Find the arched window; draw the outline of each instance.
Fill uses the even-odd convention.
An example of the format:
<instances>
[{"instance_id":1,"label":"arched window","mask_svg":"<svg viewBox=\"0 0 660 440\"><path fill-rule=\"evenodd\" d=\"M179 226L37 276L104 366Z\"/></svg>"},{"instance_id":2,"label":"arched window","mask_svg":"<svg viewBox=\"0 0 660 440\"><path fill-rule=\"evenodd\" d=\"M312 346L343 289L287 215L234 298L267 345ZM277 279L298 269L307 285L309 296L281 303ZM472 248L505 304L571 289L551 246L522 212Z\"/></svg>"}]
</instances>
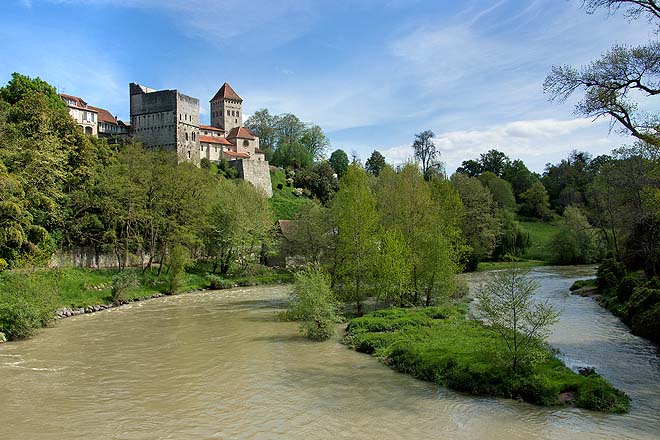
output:
<instances>
[{"instance_id":1,"label":"arched window","mask_svg":"<svg viewBox=\"0 0 660 440\"><path fill-rule=\"evenodd\" d=\"M185 140L188 141L189 139L189 137L187 132L185 132Z\"/></svg>"},{"instance_id":2,"label":"arched window","mask_svg":"<svg viewBox=\"0 0 660 440\"><path fill-rule=\"evenodd\" d=\"M196 139L196 135L193 131L192 136L192 140L195 141Z\"/></svg>"},{"instance_id":3,"label":"arched window","mask_svg":"<svg viewBox=\"0 0 660 440\"><path fill-rule=\"evenodd\" d=\"M245 147L249 147L249 140L244 140L243 142L243 146Z\"/></svg>"}]
</instances>

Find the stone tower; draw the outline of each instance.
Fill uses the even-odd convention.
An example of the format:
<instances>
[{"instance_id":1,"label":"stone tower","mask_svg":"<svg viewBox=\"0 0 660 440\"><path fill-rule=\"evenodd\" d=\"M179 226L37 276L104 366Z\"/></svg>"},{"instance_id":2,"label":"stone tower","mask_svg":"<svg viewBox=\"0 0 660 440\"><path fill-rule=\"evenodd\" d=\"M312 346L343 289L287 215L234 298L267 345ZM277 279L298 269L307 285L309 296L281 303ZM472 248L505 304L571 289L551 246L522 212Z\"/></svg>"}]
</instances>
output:
<instances>
[{"instance_id":1,"label":"stone tower","mask_svg":"<svg viewBox=\"0 0 660 440\"><path fill-rule=\"evenodd\" d=\"M211 125L217 127L221 128L228 132L236 127L242 127L242 99L232 88L226 81L210 101L211 119Z\"/></svg>"},{"instance_id":2,"label":"stone tower","mask_svg":"<svg viewBox=\"0 0 660 440\"><path fill-rule=\"evenodd\" d=\"M181 93L177 90L156 90L134 83L129 83L130 101L131 131L134 138L141 141L146 148L161 149L177 152L178 161L190 161L198 165L200 160L199 125L199 100Z\"/></svg>"}]
</instances>

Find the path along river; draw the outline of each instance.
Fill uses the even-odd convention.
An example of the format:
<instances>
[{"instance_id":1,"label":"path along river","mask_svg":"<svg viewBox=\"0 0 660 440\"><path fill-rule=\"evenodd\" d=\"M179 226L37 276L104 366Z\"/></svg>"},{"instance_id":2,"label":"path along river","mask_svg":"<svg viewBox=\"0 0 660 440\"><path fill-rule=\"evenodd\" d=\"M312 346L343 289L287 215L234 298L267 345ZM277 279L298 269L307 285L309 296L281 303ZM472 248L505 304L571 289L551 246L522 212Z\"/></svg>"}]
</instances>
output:
<instances>
[{"instance_id":1,"label":"path along river","mask_svg":"<svg viewBox=\"0 0 660 440\"><path fill-rule=\"evenodd\" d=\"M532 273L541 285L539 297L550 299L563 313L549 341L572 367L592 365L616 386L626 391L633 399L630 415L610 415L569 408L545 408L508 400L467 396L393 372L370 356L353 352L335 340L319 343L307 342L298 335L296 324L274 320L275 311L286 306L287 286L245 288L168 297L64 320L29 340L0 345L0 439L209 439L218 438L263 439L519 439L660 439L660 366L657 347L629 333L626 327L590 299L567 294L572 281L592 275L593 268L538 268ZM469 278L474 284L486 275L473 273Z\"/></svg>"}]
</instances>

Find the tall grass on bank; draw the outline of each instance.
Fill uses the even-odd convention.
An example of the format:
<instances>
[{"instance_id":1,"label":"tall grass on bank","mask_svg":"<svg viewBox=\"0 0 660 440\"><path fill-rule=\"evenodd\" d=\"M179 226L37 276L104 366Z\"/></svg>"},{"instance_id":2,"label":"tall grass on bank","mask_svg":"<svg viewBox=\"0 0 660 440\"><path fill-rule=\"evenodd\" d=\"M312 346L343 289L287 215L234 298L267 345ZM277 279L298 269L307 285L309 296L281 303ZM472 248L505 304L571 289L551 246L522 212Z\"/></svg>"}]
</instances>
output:
<instances>
[{"instance_id":1,"label":"tall grass on bank","mask_svg":"<svg viewBox=\"0 0 660 440\"><path fill-rule=\"evenodd\" d=\"M467 306L463 304L419 309L386 309L349 321L345 342L358 351L374 355L395 370L466 393L520 399L531 403L548 406L569 403L582 408L607 412L626 413L629 407L629 398L622 392L613 387L591 369L587 369L581 374L575 373L562 364L547 347L539 345L532 362L515 372L508 366L505 343L494 331L473 320L467 318Z\"/></svg>"},{"instance_id":2,"label":"tall grass on bank","mask_svg":"<svg viewBox=\"0 0 660 440\"><path fill-rule=\"evenodd\" d=\"M210 288L214 289L232 287L236 285L253 285L292 282L292 276L288 271L264 268L245 274L223 278L216 276L209 276L202 265L192 267L187 271L178 275L176 288L173 292L171 280L165 270L159 277L156 271L143 273L140 269L128 269L124 271L70 268L56 269L40 269L8 271L0 273L0 331L6 334L9 339L19 339L31 336L40 328L46 326L54 317L54 311L61 307L80 308L101 304L116 303L142 298L148 298L160 293L175 293Z\"/></svg>"}]
</instances>

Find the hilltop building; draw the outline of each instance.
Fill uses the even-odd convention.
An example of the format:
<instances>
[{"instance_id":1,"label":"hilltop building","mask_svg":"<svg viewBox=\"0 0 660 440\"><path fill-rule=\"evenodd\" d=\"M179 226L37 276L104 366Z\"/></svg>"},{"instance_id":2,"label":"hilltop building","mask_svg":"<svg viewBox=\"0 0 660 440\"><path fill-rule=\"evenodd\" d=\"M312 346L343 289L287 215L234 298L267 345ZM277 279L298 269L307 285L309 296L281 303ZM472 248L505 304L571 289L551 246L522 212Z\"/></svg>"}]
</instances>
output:
<instances>
[{"instance_id":1,"label":"hilltop building","mask_svg":"<svg viewBox=\"0 0 660 440\"><path fill-rule=\"evenodd\" d=\"M272 190L268 163L263 152L259 148L259 139L247 128L242 126L242 98L225 82L210 101L211 125L200 125L199 100L181 93L177 90L155 90L132 82L129 86L130 102L131 134L149 148L160 148L176 152L180 161L187 160L199 165L202 158L214 162L226 159L238 172L239 177L250 182L256 187L261 189L271 198Z\"/></svg>"},{"instance_id":2,"label":"hilltop building","mask_svg":"<svg viewBox=\"0 0 660 440\"><path fill-rule=\"evenodd\" d=\"M66 94L60 94L60 96L67 106L71 116L85 133L89 135L103 137L116 137L127 136L129 132L129 126L119 120L108 111L104 109L92 106L85 102L82 98Z\"/></svg>"}]
</instances>

